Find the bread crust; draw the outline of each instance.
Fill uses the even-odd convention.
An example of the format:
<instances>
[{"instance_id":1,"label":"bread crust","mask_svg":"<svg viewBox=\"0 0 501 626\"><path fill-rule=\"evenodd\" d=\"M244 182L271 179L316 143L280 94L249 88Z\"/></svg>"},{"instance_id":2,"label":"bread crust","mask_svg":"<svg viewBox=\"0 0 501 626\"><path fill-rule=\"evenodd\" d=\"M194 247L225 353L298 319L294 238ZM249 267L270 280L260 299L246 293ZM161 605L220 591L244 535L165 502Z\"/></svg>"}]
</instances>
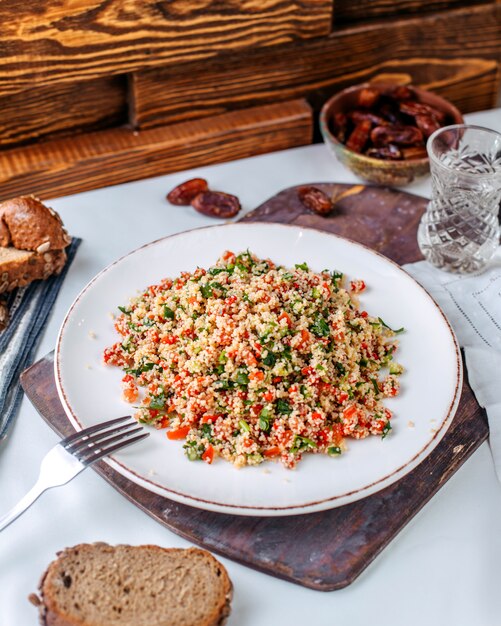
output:
<instances>
[{"instance_id":1,"label":"bread crust","mask_svg":"<svg viewBox=\"0 0 501 626\"><path fill-rule=\"evenodd\" d=\"M30 283L35 280L48 278L52 274L58 274L63 270L67 257L65 250L55 250L42 253L32 252L28 251L24 254L9 253L10 248L6 248L6 253L0 257L0 294L10 291L18 287L22 287Z\"/></svg>"},{"instance_id":2,"label":"bread crust","mask_svg":"<svg viewBox=\"0 0 501 626\"><path fill-rule=\"evenodd\" d=\"M16 248L22 250L36 251L42 253L52 250L62 250L72 241L63 226L62 221L58 214L33 196L22 196L3 202L0 206L0 245L4 247L11 245Z\"/></svg>"},{"instance_id":3,"label":"bread crust","mask_svg":"<svg viewBox=\"0 0 501 626\"><path fill-rule=\"evenodd\" d=\"M221 586L221 602L214 606L210 616L202 623L196 626L222 626L226 623L231 610L231 602L233 595L233 585L223 565L209 552L196 548L190 548L185 550L177 548L165 548L150 544L139 546L111 546L105 543L98 542L93 544L79 544L58 553L56 558L42 575L39 585L39 617L41 626L86 626L87 622L73 616L65 614L58 610L57 602L51 588L51 580L56 576L63 559L93 548L97 548L112 555L117 547L129 549L133 551L144 549L152 550L161 554L182 554L188 558L202 558L217 570L217 576Z\"/></svg>"}]
</instances>

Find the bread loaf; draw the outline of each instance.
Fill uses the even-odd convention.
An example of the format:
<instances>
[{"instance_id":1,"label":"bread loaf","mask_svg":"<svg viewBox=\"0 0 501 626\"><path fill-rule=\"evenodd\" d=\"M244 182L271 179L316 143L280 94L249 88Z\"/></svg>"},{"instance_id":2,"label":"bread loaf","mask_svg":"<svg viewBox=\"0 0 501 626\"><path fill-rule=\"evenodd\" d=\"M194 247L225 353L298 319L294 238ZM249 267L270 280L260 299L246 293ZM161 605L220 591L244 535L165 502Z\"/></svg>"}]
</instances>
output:
<instances>
[{"instance_id":1,"label":"bread loaf","mask_svg":"<svg viewBox=\"0 0 501 626\"><path fill-rule=\"evenodd\" d=\"M0 294L28 284L34 280L46 278L61 271L66 261L65 248L71 241L57 213L32 196L24 196L0 203Z\"/></svg>"},{"instance_id":2,"label":"bread loaf","mask_svg":"<svg viewBox=\"0 0 501 626\"><path fill-rule=\"evenodd\" d=\"M230 611L232 585L225 569L210 553L199 549L167 549L152 545L134 546L119 545L114 547L103 543L79 545L63 550L47 569L40 583L40 611L41 623L47 626L219 626L225 623Z\"/></svg>"}]
</instances>

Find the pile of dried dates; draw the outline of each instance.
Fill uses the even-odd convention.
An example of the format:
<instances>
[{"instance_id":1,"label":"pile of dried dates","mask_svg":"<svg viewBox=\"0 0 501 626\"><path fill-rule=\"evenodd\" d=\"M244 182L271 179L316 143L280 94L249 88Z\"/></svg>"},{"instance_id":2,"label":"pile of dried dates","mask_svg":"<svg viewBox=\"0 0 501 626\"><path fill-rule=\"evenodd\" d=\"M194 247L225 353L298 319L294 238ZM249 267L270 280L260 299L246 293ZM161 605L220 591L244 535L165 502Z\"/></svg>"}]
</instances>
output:
<instances>
[{"instance_id":1,"label":"pile of dried dates","mask_svg":"<svg viewBox=\"0 0 501 626\"><path fill-rule=\"evenodd\" d=\"M186 206L191 205L200 213L207 216L225 219L231 218L238 214L241 208L239 200L236 196L222 192L216 191L211 191L206 180L201 178L193 178L179 185L170 191L167 196L167 200L172 204L180 206Z\"/></svg>"},{"instance_id":2,"label":"pile of dried dates","mask_svg":"<svg viewBox=\"0 0 501 626\"><path fill-rule=\"evenodd\" d=\"M450 123L447 114L427 104L419 102L416 93L411 87L397 86L391 89L382 90L375 87L367 87L358 92L356 106L351 111L334 113L332 120L332 130L337 139L352 151L376 158L387 160L400 160L426 158L425 144L427 139L435 130Z\"/></svg>"}]
</instances>

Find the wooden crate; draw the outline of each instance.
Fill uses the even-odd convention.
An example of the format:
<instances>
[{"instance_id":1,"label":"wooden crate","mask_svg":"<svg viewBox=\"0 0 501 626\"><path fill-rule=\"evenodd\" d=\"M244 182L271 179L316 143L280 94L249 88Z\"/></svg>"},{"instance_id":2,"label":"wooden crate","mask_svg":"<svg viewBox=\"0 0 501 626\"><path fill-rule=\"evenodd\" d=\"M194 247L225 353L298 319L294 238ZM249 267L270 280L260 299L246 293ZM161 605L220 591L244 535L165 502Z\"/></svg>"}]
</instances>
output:
<instances>
[{"instance_id":1,"label":"wooden crate","mask_svg":"<svg viewBox=\"0 0 501 626\"><path fill-rule=\"evenodd\" d=\"M322 103L335 91L381 74L405 74L415 83L436 91L467 112L492 107L499 92L499 63L501 59L501 1L425 0L222 0L77 0L73 3L47 0L21 4L0 0L0 196L34 192L57 195L217 161L300 145L312 141L312 123Z\"/></svg>"}]
</instances>

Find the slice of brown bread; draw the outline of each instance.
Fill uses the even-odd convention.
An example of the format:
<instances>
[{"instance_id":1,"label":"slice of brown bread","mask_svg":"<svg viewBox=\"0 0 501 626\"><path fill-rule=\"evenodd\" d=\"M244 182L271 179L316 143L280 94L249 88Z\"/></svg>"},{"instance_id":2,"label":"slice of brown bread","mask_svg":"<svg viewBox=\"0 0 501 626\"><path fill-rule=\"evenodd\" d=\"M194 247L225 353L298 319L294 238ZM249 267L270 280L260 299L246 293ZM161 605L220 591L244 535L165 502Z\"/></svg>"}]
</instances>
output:
<instances>
[{"instance_id":1,"label":"slice of brown bread","mask_svg":"<svg viewBox=\"0 0 501 626\"><path fill-rule=\"evenodd\" d=\"M6 247L10 245L18 249L35 251L42 253L51 250L62 250L72 241L64 228L61 218L54 210L46 206L39 200L33 196L22 196L5 201L0 204L0 245Z\"/></svg>"},{"instance_id":2,"label":"slice of brown bread","mask_svg":"<svg viewBox=\"0 0 501 626\"><path fill-rule=\"evenodd\" d=\"M45 279L50 275L60 273L63 268L67 258L65 250L52 250L40 253L24 250L19 250L13 247L0 247L0 294L28 284L34 280L41 279Z\"/></svg>"},{"instance_id":3,"label":"slice of brown bread","mask_svg":"<svg viewBox=\"0 0 501 626\"><path fill-rule=\"evenodd\" d=\"M225 623L230 611L232 584L224 567L208 552L198 549L167 549L152 545L134 546L121 545L113 546L101 543L79 545L63 550L49 566L40 583L40 609L41 623L47 626L219 626Z\"/></svg>"}]
</instances>

